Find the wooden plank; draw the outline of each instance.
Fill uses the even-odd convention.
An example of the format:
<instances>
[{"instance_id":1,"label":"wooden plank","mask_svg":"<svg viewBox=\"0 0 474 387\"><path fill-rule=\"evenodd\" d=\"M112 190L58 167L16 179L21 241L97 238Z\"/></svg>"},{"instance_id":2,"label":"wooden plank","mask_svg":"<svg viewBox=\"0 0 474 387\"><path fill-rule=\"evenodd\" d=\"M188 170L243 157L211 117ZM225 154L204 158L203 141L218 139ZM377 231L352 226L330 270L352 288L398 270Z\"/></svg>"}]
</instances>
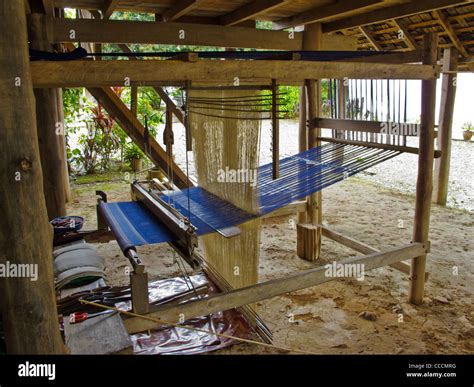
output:
<instances>
[{"instance_id":1,"label":"wooden plank","mask_svg":"<svg viewBox=\"0 0 474 387\"><path fill-rule=\"evenodd\" d=\"M54 42L58 43L75 41L101 43L126 43L149 44L194 45L284 50L301 50L302 36L298 31L291 34L284 31L277 31L231 26L209 25L171 22L167 23L89 19L53 19L53 34ZM70 39L70 30L75 30L75 39Z\"/></svg>"},{"instance_id":2,"label":"wooden plank","mask_svg":"<svg viewBox=\"0 0 474 387\"><path fill-rule=\"evenodd\" d=\"M433 182L434 132L436 104L436 80L422 80L420 137L418 164L418 173L416 189L416 198L413 237L413 241L423 243L428 241L432 193ZM426 254L423 254L413 259L412 264L409 297L410 302L414 304L423 304L426 263ZM428 64L435 64L437 61L437 47L438 37L436 33L433 33L425 35L423 47L424 57L423 63Z\"/></svg>"},{"instance_id":3,"label":"wooden plank","mask_svg":"<svg viewBox=\"0 0 474 387\"><path fill-rule=\"evenodd\" d=\"M288 4L289 0L254 0L254 1L244 5L232 12L220 17L219 19L221 24L227 26L234 25L252 18L264 12L268 12L281 6L281 5Z\"/></svg>"},{"instance_id":4,"label":"wooden plank","mask_svg":"<svg viewBox=\"0 0 474 387\"><path fill-rule=\"evenodd\" d=\"M456 31L442 11L433 11L434 16L438 19L440 23L459 52L463 57L468 57L471 55L467 51L463 44L459 39Z\"/></svg>"},{"instance_id":5,"label":"wooden plank","mask_svg":"<svg viewBox=\"0 0 474 387\"><path fill-rule=\"evenodd\" d=\"M322 235L345 246L363 254L370 254L380 252L380 250L374 248L364 243L344 235L326 227L322 225L318 225L322 230ZM400 262L396 262L388 265L405 274L410 275L410 264L401 260ZM426 277L428 277L428 273L426 273Z\"/></svg>"},{"instance_id":6,"label":"wooden plank","mask_svg":"<svg viewBox=\"0 0 474 387\"><path fill-rule=\"evenodd\" d=\"M100 101L109 114L119 123L122 128L140 148L144 151L144 142L143 138L145 129L141 123L110 88L89 88L88 90L96 99ZM169 159L165 151L156 141L153 137L149 137L150 151L149 156L154 163L166 171L168 168ZM173 173L174 183L180 188L192 186L192 182L189 182L184 172L172 161L171 166Z\"/></svg>"},{"instance_id":7,"label":"wooden plank","mask_svg":"<svg viewBox=\"0 0 474 387\"><path fill-rule=\"evenodd\" d=\"M417 0L403 4L398 4L384 8L371 11L365 13L357 16L348 17L343 19L330 22L323 24L323 33L333 32L365 25L383 22L393 19L406 17L417 14L464 4L472 3L472 0Z\"/></svg>"},{"instance_id":8,"label":"wooden plank","mask_svg":"<svg viewBox=\"0 0 474 387\"><path fill-rule=\"evenodd\" d=\"M398 29L399 37L401 34L401 37L407 45L407 47L411 50L418 50L419 46L415 39L412 37L408 30L408 29L403 21L395 19L393 22Z\"/></svg>"},{"instance_id":9,"label":"wooden plank","mask_svg":"<svg viewBox=\"0 0 474 387\"><path fill-rule=\"evenodd\" d=\"M354 145L365 146L374 148L391 150L398 151L405 153L415 154L419 154L419 149L414 147L401 146L397 145L386 144L382 144L370 142L349 140L337 139L334 138L320 137L320 140L324 142L341 143L339 144ZM440 157L441 153L440 151L433 151L433 157L436 158Z\"/></svg>"},{"instance_id":10,"label":"wooden plank","mask_svg":"<svg viewBox=\"0 0 474 387\"><path fill-rule=\"evenodd\" d=\"M349 131L353 131L373 133L381 133L382 129L389 123L387 122L373 121L367 121L347 119L341 119L321 118L317 117L314 121L314 125L324 128L331 129ZM416 137L418 134L406 132L406 135ZM409 125L415 125L418 129L419 125L417 124L411 124ZM402 125L404 123L396 123Z\"/></svg>"},{"instance_id":11,"label":"wooden plank","mask_svg":"<svg viewBox=\"0 0 474 387\"><path fill-rule=\"evenodd\" d=\"M383 51L382 47L372 35L371 31L366 27L364 26L360 26L359 28L365 37L374 48L377 51Z\"/></svg>"},{"instance_id":12,"label":"wooden plank","mask_svg":"<svg viewBox=\"0 0 474 387\"><path fill-rule=\"evenodd\" d=\"M349 13L369 7L374 5L380 3L380 0L353 0L349 1L344 1L326 5L320 6L293 16L284 18L273 22L273 29L280 30L316 22L320 22L332 17L341 17Z\"/></svg>"},{"instance_id":13,"label":"wooden plank","mask_svg":"<svg viewBox=\"0 0 474 387\"><path fill-rule=\"evenodd\" d=\"M326 266L315 268L281 278L242 288L232 290L228 292L209 296L208 298L170 307L166 306L150 307L151 313L147 314L144 319L136 317L124 318L124 324L127 330L131 334L155 328L162 325L154 321L146 320L146 316L157 319L161 319L165 322L178 322L182 317L186 320L194 317L203 316L216 312L239 307L295 291L319 285L336 278L326 275ZM337 262L343 265L364 265L365 272L367 271L386 266L392 263L411 258L427 252L426 245L419 243L415 243L391 249L384 252L370 254L365 256L352 257Z\"/></svg>"},{"instance_id":14,"label":"wooden plank","mask_svg":"<svg viewBox=\"0 0 474 387\"><path fill-rule=\"evenodd\" d=\"M395 65L374 63L369 66L363 63L339 62L293 61L247 61L243 64L240 60L231 61L201 60L195 63L175 61L146 60L130 62L125 60L105 61L35 61L30 63L34 87L82 87L123 86L125 79L129 79L132 84L143 86L177 82L188 80L206 82L212 81L218 83L232 85L235 77L239 77L241 84L270 84L272 78L286 82L299 81L310 78L316 75L322 79L336 78L363 79L434 79L438 73L438 67L409 64L401 64Z\"/></svg>"},{"instance_id":15,"label":"wooden plank","mask_svg":"<svg viewBox=\"0 0 474 387\"><path fill-rule=\"evenodd\" d=\"M162 13L162 21L167 22L173 21L184 15L193 9L199 4L199 0L179 0L174 2L172 6Z\"/></svg>"},{"instance_id":16,"label":"wooden plank","mask_svg":"<svg viewBox=\"0 0 474 387\"><path fill-rule=\"evenodd\" d=\"M274 211L263 216L263 218L270 218L283 216L294 215L295 213L299 213L306 212L307 210L307 202L305 201L297 201L286 206L278 209Z\"/></svg>"},{"instance_id":17,"label":"wooden plank","mask_svg":"<svg viewBox=\"0 0 474 387\"><path fill-rule=\"evenodd\" d=\"M447 72L443 74L442 81L442 85L440 109L439 123L438 148L442 153L440 158L435 161L435 170L434 187L433 202L445 206L447 203L451 154L452 128L456 93L457 68L458 56L457 49L453 47L449 49L444 50L443 67L443 71Z\"/></svg>"},{"instance_id":18,"label":"wooden plank","mask_svg":"<svg viewBox=\"0 0 474 387\"><path fill-rule=\"evenodd\" d=\"M108 19L110 18L112 14L115 10L118 4L118 0L106 0L105 3L104 7L102 9L103 19L107 20Z\"/></svg>"},{"instance_id":19,"label":"wooden plank","mask_svg":"<svg viewBox=\"0 0 474 387\"><path fill-rule=\"evenodd\" d=\"M64 326L66 342L71 353L77 355L82 354L95 355L116 353L132 346L132 342L118 313L108 313L92 318L88 319L80 323L74 324L69 323L68 315L64 317Z\"/></svg>"},{"instance_id":20,"label":"wooden plank","mask_svg":"<svg viewBox=\"0 0 474 387\"><path fill-rule=\"evenodd\" d=\"M401 52L395 52L385 53L363 57L352 58L343 61L350 62L378 63L394 64L411 63L420 63L422 59L422 54L421 50L413 50L415 51Z\"/></svg>"}]
</instances>

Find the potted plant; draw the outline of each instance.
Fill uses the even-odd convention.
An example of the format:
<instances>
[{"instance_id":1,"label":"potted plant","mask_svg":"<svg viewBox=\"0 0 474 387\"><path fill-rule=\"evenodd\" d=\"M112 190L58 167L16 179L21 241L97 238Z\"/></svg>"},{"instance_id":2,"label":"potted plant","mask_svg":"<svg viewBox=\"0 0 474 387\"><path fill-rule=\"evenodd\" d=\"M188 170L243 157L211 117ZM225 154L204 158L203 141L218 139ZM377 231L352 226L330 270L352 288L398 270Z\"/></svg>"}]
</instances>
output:
<instances>
[{"instance_id":1,"label":"potted plant","mask_svg":"<svg viewBox=\"0 0 474 387\"><path fill-rule=\"evenodd\" d=\"M133 171L136 172L140 171L142 168L142 160L144 156L144 154L136 145L132 143L127 146L125 150L125 158L130 164Z\"/></svg>"},{"instance_id":2,"label":"potted plant","mask_svg":"<svg viewBox=\"0 0 474 387\"><path fill-rule=\"evenodd\" d=\"M474 125L471 123L473 122L467 122L462 125L463 133L463 137L465 141L470 141L473 136L474 132Z\"/></svg>"}]
</instances>

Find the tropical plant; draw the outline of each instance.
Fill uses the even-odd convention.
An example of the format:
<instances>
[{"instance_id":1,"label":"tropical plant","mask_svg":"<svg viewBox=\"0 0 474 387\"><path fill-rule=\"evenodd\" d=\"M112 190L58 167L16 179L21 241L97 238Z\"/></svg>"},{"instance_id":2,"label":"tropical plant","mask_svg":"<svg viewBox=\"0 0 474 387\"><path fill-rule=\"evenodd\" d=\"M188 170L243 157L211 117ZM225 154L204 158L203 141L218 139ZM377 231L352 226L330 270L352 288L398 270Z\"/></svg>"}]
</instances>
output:
<instances>
[{"instance_id":1,"label":"tropical plant","mask_svg":"<svg viewBox=\"0 0 474 387\"><path fill-rule=\"evenodd\" d=\"M144 158L144 154L140 148L135 144L131 143L126 146L125 151L125 158L128 162L132 162L132 160L139 160Z\"/></svg>"}]
</instances>

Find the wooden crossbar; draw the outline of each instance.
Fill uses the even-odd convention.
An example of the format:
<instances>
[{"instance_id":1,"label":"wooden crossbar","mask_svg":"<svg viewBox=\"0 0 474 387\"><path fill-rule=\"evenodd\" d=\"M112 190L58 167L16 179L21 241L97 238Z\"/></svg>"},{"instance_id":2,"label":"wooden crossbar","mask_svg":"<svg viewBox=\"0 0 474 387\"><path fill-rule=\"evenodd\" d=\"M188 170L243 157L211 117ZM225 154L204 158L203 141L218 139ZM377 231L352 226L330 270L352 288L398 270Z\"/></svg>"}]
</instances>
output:
<instances>
[{"instance_id":1,"label":"wooden crossbar","mask_svg":"<svg viewBox=\"0 0 474 387\"><path fill-rule=\"evenodd\" d=\"M124 323L128 332L131 334L148 330L164 325L150 320L146 320L146 316L155 319L160 319L166 322L176 322L235 308L267 299L291 292L315 286L337 278L326 274L327 268L324 266L312 269L281 278L214 295L207 298L189 302L181 305L151 307L149 312L144 318L134 317L124 319ZM337 262L343 265L364 265L364 272L389 265L393 263L423 255L428 252L427 244L413 243L385 251L362 256L348 258Z\"/></svg>"},{"instance_id":2,"label":"wooden crossbar","mask_svg":"<svg viewBox=\"0 0 474 387\"><path fill-rule=\"evenodd\" d=\"M320 140L326 142L338 143L348 145L355 145L375 148L382 149L398 151L405 153L418 154L420 149L413 147L403 146L387 144L382 144L362 141L358 141L338 139L326 137L319 137ZM434 158L438 158L442 155L440 151L434 150Z\"/></svg>"}]
</instances>

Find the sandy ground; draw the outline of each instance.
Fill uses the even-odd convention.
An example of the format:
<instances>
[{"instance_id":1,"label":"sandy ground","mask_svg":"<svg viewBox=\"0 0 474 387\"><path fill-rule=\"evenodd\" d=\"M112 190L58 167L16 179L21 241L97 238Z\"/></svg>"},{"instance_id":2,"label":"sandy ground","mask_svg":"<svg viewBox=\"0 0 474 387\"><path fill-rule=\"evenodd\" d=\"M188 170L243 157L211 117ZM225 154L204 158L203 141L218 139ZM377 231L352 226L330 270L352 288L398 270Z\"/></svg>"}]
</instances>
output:
<instances>
[{"instance_id":1,"label":"sandy ground","mask_svg":"<svg viewBox=\"0 0 474 387\"><path fill-rule=\"evenodd\" d=\"M408 277L392 268L384 268L366 273L364 281L353 279L339 279L319 286L278 297L258 303L258 312L273 332L275 344L323 354L367 354L434 353L459 354L474 353L474 310L473 306L474 278L474 217L471 212L433 206L431 225L432 250L428 262L429 280L426 286L425 305L416 307L407 303ZM324 223L336 230L381 250L410 242L413 222L414 197L387 190L359 178L351 178L324 191ZM322 259L312 264L296 257L296 232L292 227L290 216L265 220L263 225L260 264L260 281L272 279L354 255L354 252L328 239L323 239ZM86 229L95 228L95 189L103 189L108 192L110 201L129 200L129 186L123 182L109 182L104 184L82 185L76 190L75 200L69 206L69 213L87 217ZM170 249L164 245L140 247L139 252L146 263L151 280L179 274ZM107 263L107 283L112 284L126 284L128 280L125 270L127 263L115 241L98 246ZM269 349L253 345L245 344L218 352L239 354L256 353L272 353ZM366 311L375 321L368 320L358 315Z\"/></svg>"}]
</instances>

